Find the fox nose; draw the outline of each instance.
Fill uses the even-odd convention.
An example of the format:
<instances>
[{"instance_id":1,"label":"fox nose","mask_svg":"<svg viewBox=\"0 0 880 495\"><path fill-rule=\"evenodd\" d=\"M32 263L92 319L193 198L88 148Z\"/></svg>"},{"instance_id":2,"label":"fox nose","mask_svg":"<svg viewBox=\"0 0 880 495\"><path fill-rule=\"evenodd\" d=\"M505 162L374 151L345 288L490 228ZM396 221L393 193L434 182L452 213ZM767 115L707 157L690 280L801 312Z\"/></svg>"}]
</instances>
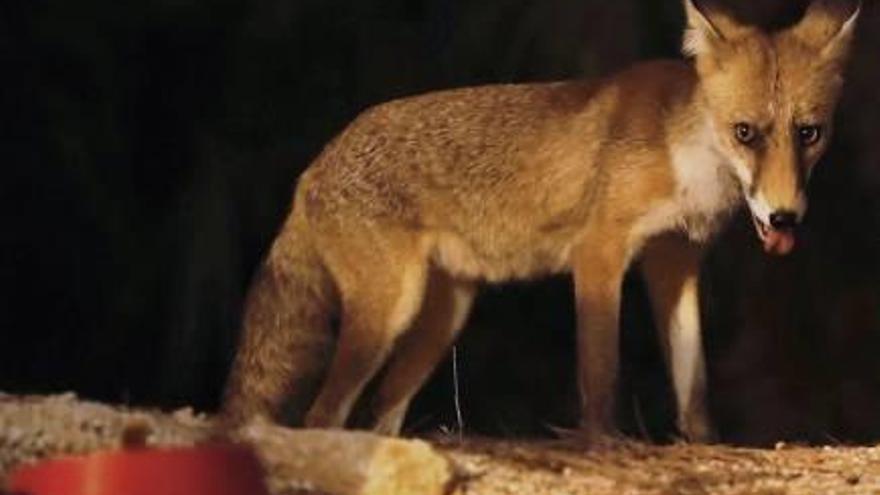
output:
<instances>
[{"instance_id":1,"label":"fox nose","mask_svg":"<svg viewBox=\"0 0 880 495\"><path fill-rule=\"evenodd\" d=\"M770 214L769 219L771 227L777 230L786 230L796 228L798 221L797 215L795 212L788 210L778 210Z\"/></svg>"}]
</instances>

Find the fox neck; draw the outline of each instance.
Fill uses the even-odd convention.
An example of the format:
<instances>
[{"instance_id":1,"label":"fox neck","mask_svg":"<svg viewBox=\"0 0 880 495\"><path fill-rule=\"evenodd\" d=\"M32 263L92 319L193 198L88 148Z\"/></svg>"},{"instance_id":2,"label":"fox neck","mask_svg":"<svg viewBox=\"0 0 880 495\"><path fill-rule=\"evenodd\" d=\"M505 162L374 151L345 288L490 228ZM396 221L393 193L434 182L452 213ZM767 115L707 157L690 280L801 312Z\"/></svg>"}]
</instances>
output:
<instances>
[{"instance_id":1,"label":"fox neck","mask_svg":"<svg viewBox=\"0 0 880 495\"><path fill-rule=\"evenodd\" d=\"M735 166L720 150L712 121L702 105L697 104L694 117L686 128L684 133L676 133L669 143L672 170L675 178L676 188L674 201L677 211L679 227L694 241L706 241L720 229L731 214L743 201L743 194Z\"/></svg>"}]
</instances>

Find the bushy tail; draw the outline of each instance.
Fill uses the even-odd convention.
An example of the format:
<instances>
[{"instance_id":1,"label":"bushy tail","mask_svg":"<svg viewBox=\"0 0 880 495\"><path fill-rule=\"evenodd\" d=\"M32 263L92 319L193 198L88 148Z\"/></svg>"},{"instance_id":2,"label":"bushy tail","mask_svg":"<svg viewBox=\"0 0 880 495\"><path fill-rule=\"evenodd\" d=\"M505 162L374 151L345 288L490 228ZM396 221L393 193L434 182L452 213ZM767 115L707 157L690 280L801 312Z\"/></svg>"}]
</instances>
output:
<instances>
[{"instance_id":1,"label":"bushy tail","mask_svg":"<svg viewBox=\"0 0 880 495\"><path fill-rule=\"evenodd\" d=\"M312 243L303 217L294 213L276 239L268 256L254 279L245 304L241 339L225 393L223 413L226 420L237 424L258 415L299 425L316 392L333 350L334 333L330 322L338 304L335 286Z\"/></svg>"}]
</instances>

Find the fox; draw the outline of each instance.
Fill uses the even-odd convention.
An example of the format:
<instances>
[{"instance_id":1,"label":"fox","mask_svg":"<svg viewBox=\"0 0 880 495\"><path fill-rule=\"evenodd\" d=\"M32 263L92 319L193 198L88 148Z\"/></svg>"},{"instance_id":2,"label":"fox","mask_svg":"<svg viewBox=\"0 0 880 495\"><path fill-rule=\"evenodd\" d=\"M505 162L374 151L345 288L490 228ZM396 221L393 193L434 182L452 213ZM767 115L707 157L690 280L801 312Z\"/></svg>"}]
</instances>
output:
<instances>
[{"instance_id":1,"label":"fox","mask_svg":"<svg viewBox=\"0 0 880 495\"><path fill-rule=\"evenodd\" d=\"M580 416L576 431L590 445L602 445L622 438L613 420L619 360L619 317L623 276L633 266L643 275L672 383L680 435L691 442L713 442L717 436L707 409L707 383L699 309L699 271L706 248L740 208L750 211L758 242L769 255L786 255L796 246L796 229L807 211L807 181L831 138L833 116L843 85L844 73L861 7L814 0L794 25L769 32L743 23L724 9L690 0L682 0L686 19L681 59L645 61L600 79L477 86L436 91L386 102L365 110L332 140L299 177L291 209L255 277L245 302L241 340L226 387L221 414L235 422L259 416L277 420L285 406L299 412L302 427L345 428L368 383L377 385L368 405L371 429L381 434L399 436L409 403L455 342L481 286L567 273L573 279Z\"/></svg>"}]
</instances>

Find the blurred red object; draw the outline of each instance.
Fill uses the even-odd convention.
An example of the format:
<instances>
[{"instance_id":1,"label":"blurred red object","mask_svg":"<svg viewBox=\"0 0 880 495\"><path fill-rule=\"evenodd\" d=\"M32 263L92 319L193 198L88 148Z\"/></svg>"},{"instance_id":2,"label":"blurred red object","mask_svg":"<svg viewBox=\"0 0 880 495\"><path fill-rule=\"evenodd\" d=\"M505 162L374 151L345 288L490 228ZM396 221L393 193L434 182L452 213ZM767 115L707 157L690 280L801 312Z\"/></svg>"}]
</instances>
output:
<instances>
[{"instance_id":1,"label":"blurred red object","mask_svg":"<svg viewBox=\"0 0 880 495\"><path fill-rule=\"evenodd\" d=\"M57 458L17 469L10 475L8 490L14 495L267 495L263 470L253 451L241 446L220 444L185 448L142 448L100 452L87 456Z\"/></svg>"}]
</instances>

